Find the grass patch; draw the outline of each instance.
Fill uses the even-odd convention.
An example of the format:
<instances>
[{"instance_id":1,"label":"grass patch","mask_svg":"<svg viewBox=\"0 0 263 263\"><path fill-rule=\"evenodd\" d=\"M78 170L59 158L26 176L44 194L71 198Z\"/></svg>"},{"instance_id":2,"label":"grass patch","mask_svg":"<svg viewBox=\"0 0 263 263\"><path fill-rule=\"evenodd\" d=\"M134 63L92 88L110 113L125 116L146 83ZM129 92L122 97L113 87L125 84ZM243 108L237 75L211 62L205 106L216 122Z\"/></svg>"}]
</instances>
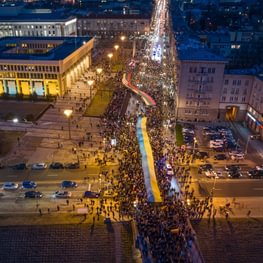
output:
<instances>
[{"instance_id":1,"label":"grass patch","mask_svg":"<svg viewBox=\"0 0 263 263\"><path fill-rule=\"evenodd\" d=\"M118 72L123 70L123 65L121 64L115 64L117 65L113 65L112 70L114 72Z\"/></svg>"},{"instance_id":2,"label":"grass patch","mask_svg":"<svg viewBox=\"0 0 263 263\"><path fill-rule=\"evenodd\" d=\"M114 86L113 88L113 83L112 81L108 81L105 83L101 83L98 88L98 90L95 95L87 109L84 114L85 117L99 117L103 116L104 113L108 106L111 101L111 99L113 94Z\"/></svg>"},{"instance_id":3,"label":"grass patch","mask_svg":"<svg viewBox=\"0 0 263 263\"><path fill-rule=\"evenodd\" d=\"M176 126L176 145L178 146L182 146L184 144L183 137L182 129L182 125L177 123Z\"/></svg>"},{"instance_id":4,"label":"grass patch","mask_svg":"<svg viewBox=\"0 0 263 263\"><path fill-rule=\"evenodd\" d=\"M18 137L21 138L24 134L23 132L9 131L0 131L0 157L4 156L10 152L12 148L16 145L18 141L17 139Z\"/></svg>"}]
</instances>

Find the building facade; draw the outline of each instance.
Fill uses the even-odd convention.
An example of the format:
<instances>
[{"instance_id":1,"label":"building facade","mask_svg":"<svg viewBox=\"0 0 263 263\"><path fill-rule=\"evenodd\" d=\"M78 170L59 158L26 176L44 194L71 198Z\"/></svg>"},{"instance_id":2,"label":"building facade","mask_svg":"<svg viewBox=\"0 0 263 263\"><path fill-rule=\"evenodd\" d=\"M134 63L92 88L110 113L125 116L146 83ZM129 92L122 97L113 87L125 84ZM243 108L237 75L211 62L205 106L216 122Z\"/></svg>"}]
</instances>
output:
<instances>
[{"instance_id":1,"label":"building facade","mask_svg":"<svg viewBox=\"0 0 263 263\"><path fill-rule=\"evenodd\" d=\"M263 77L254 77L254 79L251 92L250 97L248 104L248 107L246 115L245 120L249 128L253 130L255 133L260 134L262 140L263 138Z\"/></svg>"},{"instance_id":2,"label":"building facade","mask_svg":"<svg viewBox=\"0 0 263 263\"><path fill-rule=\"evenodd\" d=\"M11 37L15 36L16 37L32 36L39 37L55 37L76 36L77 32L77 21L76 17L70 16L64 17L60 15L54 14L22 14L14 17L4 16L0 16L0 38L9 36Z\"/></svg>"},{"instance_id":3,"label":"building facade","mask_svg":"<svg viewBox=\"0 0 263 263\"><path fill-rule=\"evenodd\" d=\"M91 51L93 47L93 39L87 37L69 38L38 38L30 37L14 38L9 37L0 39L0 93L12 96L19 94L25 96L29 96L33 94L40 96L59 96L64 94L70 87L91 64Z\"/></svg>"},{"instance_id":4,"label":"building facade","mask_svg":"<svg viewBox=\"0 0 263 263\"><path fill-rule=\"evenodd\" d=\"M112 36L116 36L121 34L130 35L139 35L147 33L150 31L150 23L151 17L147 15L144 16L140 15L115 15L111 14L111 15L106 14L104 15L92 15L85 17L78 18L77 27L79 37L80 36L87 36L85 35L94 36L107 37Z\"/></svg>"},{"instance_id":5,"label":"building facade","mask_svg":"<svg viewBox=\"0 0 263 263\"><path fill-rule=\"evenodd\" d=\"M238 74L230 74L226 72L224 76L223 84L221 89L220 106L219 104L220 110L220 119L224 121L243 121L245 118L247 110L247 106L249 102L251 92L254 79L253 75L240 74L243 72L241 72Z\"/></svg>"},{"instance_id":6,"label":"building facade","mask_svg":"<svg viewBox=\"0 0 263 263\"><path fill-rule=\"evenodd\" d=\"M220 57L212 54L205 50L197 49L187 49L178 51L177 78L178 88L176 101L177 107L176 118L180 120L195 121L214 121L220 118L219 104L224 75L224 70L226 61Z\"/></svg>"}]
</instances>

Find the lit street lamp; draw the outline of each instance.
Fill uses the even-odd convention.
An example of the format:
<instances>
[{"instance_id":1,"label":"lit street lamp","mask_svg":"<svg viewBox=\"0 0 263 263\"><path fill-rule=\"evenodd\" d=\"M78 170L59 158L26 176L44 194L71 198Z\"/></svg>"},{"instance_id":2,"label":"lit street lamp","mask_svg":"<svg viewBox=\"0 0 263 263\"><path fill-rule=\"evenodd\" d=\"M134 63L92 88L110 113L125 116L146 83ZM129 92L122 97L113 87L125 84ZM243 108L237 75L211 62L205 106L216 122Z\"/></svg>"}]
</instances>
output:
<instances>
[{"instance_id":1,"label":"lit street lamp","mask_svg":"<svg viewBox=\"0 0 263 263\"><path fill-rule=\"evenodd\" d=\"M113 55L114 54L110 53L109 52L108 57L110 61L110 73L111 71L111 60L113 56Z\"/></svg>"},{"instance_id":2,"label":"lit street lamp","mask_svg":"<svg viewBox=\"0 0 263 263\"><path fill-rule=\"evenodd\" d=\"M90 101L92 97L92 85L94 84L94 80L88 80L87 82L89 86L90 94Z\"/></svg>"},{"instance_id":3,"label":"lit street lamp","mask_svg":"<svg viewBox=\"0 0 263 263\"><path fill-rule=\"evenodd\" d=\"M103 69L101 68L97 68L96 71L99 77L99 83L100 81L100 74L102 73Z\"/></svg>"},{"instance_id":4,"label":"lit street lamp","mask_svg":"<svg viewBox=\"0 0 263 263\"><path fill-rule=\"evenodd\" d=\"M69 139L71 139L71 130L70 123L70 119L72 115L72 113L73 111L69 109L65 109L67 110L64 110L64 114L65 114L68 120L68 127L69 135Z\"/></svg>"}]
</instances>

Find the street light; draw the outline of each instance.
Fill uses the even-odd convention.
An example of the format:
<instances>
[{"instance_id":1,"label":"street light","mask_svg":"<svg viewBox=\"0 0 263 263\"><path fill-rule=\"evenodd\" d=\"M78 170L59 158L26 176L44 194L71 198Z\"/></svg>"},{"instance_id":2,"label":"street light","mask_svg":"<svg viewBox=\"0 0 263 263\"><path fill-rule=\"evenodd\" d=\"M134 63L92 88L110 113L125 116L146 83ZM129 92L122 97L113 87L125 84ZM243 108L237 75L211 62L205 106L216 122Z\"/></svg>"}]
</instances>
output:
<instances>
[{"instance_id":1,"label":"street light","mask_svg":"<svg viewBox=\"0 0 263 263\"><path fill-rule=\"evenodd\" d=\"M114 45L114 48L117 52L119 48L119 45Z\"/></svg>"},{"instance_id":2,"label":"street light","mask_svg":"<svg viewBox=\"0 0 263 263\"><path fill-rule=\"evenodd\" d=\"M193 150L192 161L192 163L194 158L196 145L198 141L197 141L196 137L194 137L194 141Z\"/></svg>"},{"instance_id":3,"label":"street light","mask_svg":"<svg viewBox=\"0 0 263 263\"><path fill-rule=\"evenodd\" d=\"M69 135L69 139L71 139L71 131L70 122L70 118L72 115L72 113L73 111L69 109L65 109L67 110L64 110L64 114L65 114L68 120L68 127Z\"/></svg>"},{"instance_id":4,"label":"street light","mask_svg":"<svg viewBox=\"0 0 263 263\"><path fill-rule=\"evenodd\" d=\"M126 39L126 38L123 34L120 38L122 42Z\"/></svg>"},{"instance_id":5,"label":"street light","mask_svg":"<svg viewBox=\"0 0 263 263\"><path fill-rule=\"evenodd\" d=\"M102 73L103 69L101 68L97 68L96 71L99 76L99 83L100 81L100 74Z\"/></svg>"},{"instance_id":6,"label":"street light","mask_svg":"<svg viewBox=\"0 0 263 263\"><path fill-rule=\"evenodd\" d=\"M90 101L92 97L92 89L91 91L92 87L93 83L94 85L94 80L88 80L87 82L89 86L90 94Z\"/></svg>"},{"instance_id":7,"label":"street light","mask_svg":"<svg viewBox=\"0 0 263 263\"><path fill-rule=\"evenodd\" d=\"M110 53L109 52L108 57L110 61L110 73L111 71L111 60L113 56L113 55L114 54Z\"/></svg>"},{"instance_id":8,"label":"street light","mask_svg":"<svg viewBox=\"0 0 263 263\"><path fill-rule=\"evenodd\" d=\"M11 121L13 121L13 123L18 123L18 118L15 118Z\"/></svg>"}]
</instances>

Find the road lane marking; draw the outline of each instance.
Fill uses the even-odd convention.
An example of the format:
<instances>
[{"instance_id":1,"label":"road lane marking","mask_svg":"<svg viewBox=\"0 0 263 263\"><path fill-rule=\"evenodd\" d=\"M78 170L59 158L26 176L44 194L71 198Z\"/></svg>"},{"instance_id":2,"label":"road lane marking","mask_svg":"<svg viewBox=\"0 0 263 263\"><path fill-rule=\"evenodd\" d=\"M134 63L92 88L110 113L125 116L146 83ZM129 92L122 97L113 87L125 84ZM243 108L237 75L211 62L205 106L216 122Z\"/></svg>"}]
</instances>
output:
<instances>
[{"instance_id":1,"label":"road lane marking","mask_svg":"<svg viewBox=\"0 0 263 263\"><path fill-rule=\"evenodd\" d=\"M59 175L57 174L49 174L46 176L53 177L57 177Z\"/></svg>"},{"instance_id":2,"label":"road lane marking","mask_svg":"<svg viewBox=\"0 0 263 263\"><path fill-rule=\"evenodd\" d=\"M253 190L260 191L262 191L263 189L263 188L253 188Z\"/></svg>"},{"instance_id":3,"label":"road lane marking","mask_svg":"<svg viewBox=\"0 0 263 263\"><path fill-rule=\"evenodd\" d=\"M217 191L224 190L222 189L218 189L216 188L213 190Z\"/></svg>"}]
</instances>

